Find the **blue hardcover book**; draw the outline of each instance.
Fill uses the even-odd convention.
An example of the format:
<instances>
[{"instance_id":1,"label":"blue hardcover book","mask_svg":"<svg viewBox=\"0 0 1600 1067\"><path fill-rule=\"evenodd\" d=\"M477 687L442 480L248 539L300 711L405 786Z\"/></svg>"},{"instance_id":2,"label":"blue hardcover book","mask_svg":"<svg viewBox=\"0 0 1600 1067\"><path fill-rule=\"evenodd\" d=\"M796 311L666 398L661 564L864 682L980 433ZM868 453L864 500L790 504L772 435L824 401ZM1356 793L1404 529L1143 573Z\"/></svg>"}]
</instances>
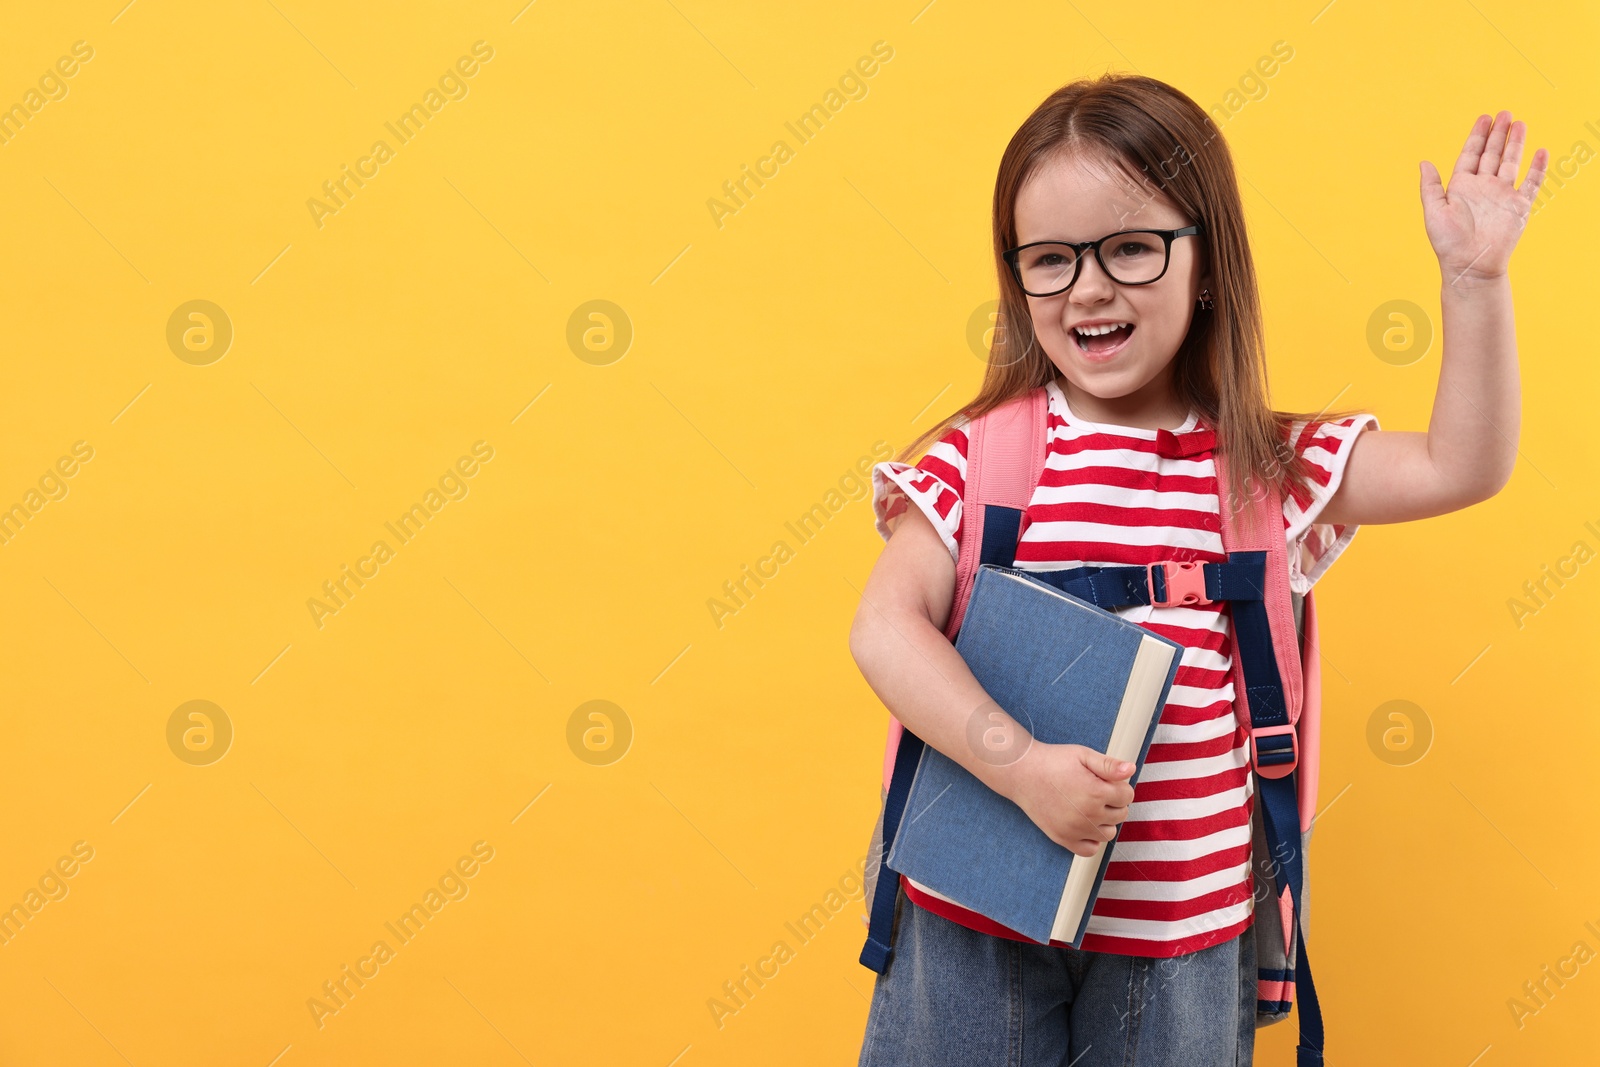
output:
<instances>
[{"instance_id":1,"label":"blue hardcover book","mask_svg":"<svg viewBox=\"0 0 1600 1067\"><path fill-rule=\"evenodd\" d=\"M1016 569L986 564L979 567L955 647L990 697L1043 743L1082 745L1137 765L1130 782L1137 782L1180 662L1183 646ZM1044 945L1053 939L1079 947L1119 833L1092 857L1080 857L1050 839L1017 804L990 789L959 764L928 744L923 750L886 866L960 905Z\"/></svg>"}]
</instances>

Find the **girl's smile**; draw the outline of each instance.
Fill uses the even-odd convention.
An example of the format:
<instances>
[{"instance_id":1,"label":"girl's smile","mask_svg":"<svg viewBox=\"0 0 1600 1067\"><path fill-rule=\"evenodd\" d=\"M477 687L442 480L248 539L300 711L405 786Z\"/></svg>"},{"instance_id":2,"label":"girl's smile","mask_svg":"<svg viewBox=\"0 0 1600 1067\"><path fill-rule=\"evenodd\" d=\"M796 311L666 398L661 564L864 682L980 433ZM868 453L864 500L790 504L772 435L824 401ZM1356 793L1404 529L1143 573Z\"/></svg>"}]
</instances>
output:
<instances>
[{"instance_id":1,"label":"girl's smile","mask_svg":"<svg viewBox=\"0 0 1600 1067\"><path fill-rule=\"evenodd\" d=\"M1092 363L1106 363L1126 347L1137 327L1132 323L1106 319L1091 319L1075 324L1068 331L1080 356L1086 361Z\"/></svg>"}]
</instances>

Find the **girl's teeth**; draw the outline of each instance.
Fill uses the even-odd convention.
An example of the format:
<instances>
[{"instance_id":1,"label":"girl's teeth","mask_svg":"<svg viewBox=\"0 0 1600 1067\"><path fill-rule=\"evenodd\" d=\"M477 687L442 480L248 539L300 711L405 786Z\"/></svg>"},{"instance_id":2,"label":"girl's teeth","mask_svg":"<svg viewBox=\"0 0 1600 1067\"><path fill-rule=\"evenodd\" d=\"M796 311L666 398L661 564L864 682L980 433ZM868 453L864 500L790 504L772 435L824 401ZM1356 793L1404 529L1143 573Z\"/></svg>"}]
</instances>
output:
<instances>
[{"instance_id":1,"label":"girl's teeth","mask_svg":"<svg viewBox=\"0 0 1600 1067\"><path fill-rule=\"evenodd\" d=\"M1109 333L1124 326L1129 325L1126 323L1117 323L1086 327L1079 327L1075 328L1078 333L1087 336L1095 336Z\"/></svg>"}]
</instances>

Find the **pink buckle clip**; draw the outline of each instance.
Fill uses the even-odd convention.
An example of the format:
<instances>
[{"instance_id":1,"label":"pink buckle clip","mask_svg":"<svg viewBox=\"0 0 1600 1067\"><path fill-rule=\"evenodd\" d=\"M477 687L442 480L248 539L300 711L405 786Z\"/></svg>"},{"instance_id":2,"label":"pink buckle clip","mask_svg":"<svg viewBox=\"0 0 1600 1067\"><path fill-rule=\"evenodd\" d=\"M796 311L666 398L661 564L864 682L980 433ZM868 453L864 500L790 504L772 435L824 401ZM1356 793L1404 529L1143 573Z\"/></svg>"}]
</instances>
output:
<instances>
[{"instance_id":1,"label":"pink buckle clip","mask_svg":"<svg viewBox=\"0 0 1600 1067\"><path fill-rule=\"evenodd\" d=\"M1213 603L1206 593L1202 561L1186 561L1164 560L1146 565L1150 604L1155 607L1184 606ZM1166 585L1166 598L1157 600L1153 572L1156 567L1162 568Z\"/></svg>"},{"instance_id":2,"label":"pink buckle clip","mask_svg":"<svg viewBox=\"0 0 1600 1067\"><path fill-rule=\"evenodd\" d=\"M1250 761L1257 774L1263 778L1273 779L1285 777L1296 769L1299 757L1298 738L1294 724L1257 728L1252 727L1250 733ZM1287 734L1291 737L1291 757L1288 761L1264 766L1260 764L1257 738L1263 736L1277 736Z\"/></svg>"}]
</instances>

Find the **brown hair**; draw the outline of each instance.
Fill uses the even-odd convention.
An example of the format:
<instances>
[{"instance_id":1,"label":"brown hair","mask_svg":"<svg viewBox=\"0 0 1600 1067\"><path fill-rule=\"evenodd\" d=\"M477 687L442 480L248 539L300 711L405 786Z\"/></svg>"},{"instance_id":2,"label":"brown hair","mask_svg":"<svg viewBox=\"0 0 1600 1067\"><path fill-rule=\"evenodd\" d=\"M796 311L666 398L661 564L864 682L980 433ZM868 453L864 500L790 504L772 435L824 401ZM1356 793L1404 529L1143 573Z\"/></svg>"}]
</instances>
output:
<instances>
[{"instance_id":1,"label":"brown hair","mask_svg":"<svg viewBox=\"0 0 1600 1067\"><path fill-rule=\"evenodd\" d=\"M1208 114L1189 97L1164 82L1141 75L1111 73L1066 84L1043 101L1014 134L1000 161L993 198L993 248L999 285L999 311L984 379L976 397L917 438L895 458L904 463L962 418L973 419L1056 378L1058 370L1034 339L1027 301L1001 254L1016 243L1015 203L1020 189L1044 162L1068 152L1104 160L1154 196L1162 192L1205 229L1201 236L1215 309L1196 312L1171 366L1175 395L1216 432L1217 451L1225 460L1228 486L1218 486L1225 506L1243 508L1259 477L1286 494L1292 481L1309 485L1309 464L1287 443L1292 421L1335 422L1357 412L1313 413L1273 411L1269 406L1260 301L1231 154Z\"/></svg>"}]
</instances>

